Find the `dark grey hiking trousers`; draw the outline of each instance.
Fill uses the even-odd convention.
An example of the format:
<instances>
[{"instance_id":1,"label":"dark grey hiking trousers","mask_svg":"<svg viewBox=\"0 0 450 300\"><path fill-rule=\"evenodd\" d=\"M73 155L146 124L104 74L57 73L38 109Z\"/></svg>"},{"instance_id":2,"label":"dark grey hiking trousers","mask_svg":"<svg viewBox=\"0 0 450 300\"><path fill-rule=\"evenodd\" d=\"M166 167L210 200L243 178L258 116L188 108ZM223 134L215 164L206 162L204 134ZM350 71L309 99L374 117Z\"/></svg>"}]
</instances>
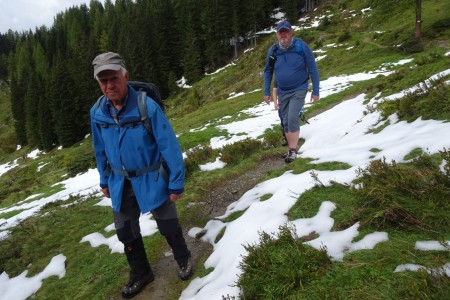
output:
<instances>
[{"instance_id":1,"label":"dark grey hiking trousers","mask_svg":"<svg viewBox=\"0 0 450 300\"><path fill-rule=\"evenodd\" d=\"M191 255L187 248L179 221L175 203L168 198L162 205L151 212L158 226L159 231L166 239L173 251L175 259L180 263L185 261ZM117 212L113 211L114 222L118 239L126 246L141 238L141 231L139 221L140 211L130 180L125 180L124 189L122 197L121 211Z\"/></svg>"},{"instance_id":2,"label":"dark grey hiking trousers","mask_svg":"<svg viewBox=\"0 0 450 300\"><path fill-rule=\"evenodd\" d=\"M125 244L130 243L141 236L140 224L139 223L140 211L130 180L125 180L124 188L122 198L121 211L117 212L113 211L115 227L119 240ZM175 203L169 199L162 205L151 212L155 220L161 219L164 220L176 219L178 223L178 217ZM160 232L171 231L170 228L159 228ZM178 224L171 224L173 226Z\"/></svg>"}]
</instances>

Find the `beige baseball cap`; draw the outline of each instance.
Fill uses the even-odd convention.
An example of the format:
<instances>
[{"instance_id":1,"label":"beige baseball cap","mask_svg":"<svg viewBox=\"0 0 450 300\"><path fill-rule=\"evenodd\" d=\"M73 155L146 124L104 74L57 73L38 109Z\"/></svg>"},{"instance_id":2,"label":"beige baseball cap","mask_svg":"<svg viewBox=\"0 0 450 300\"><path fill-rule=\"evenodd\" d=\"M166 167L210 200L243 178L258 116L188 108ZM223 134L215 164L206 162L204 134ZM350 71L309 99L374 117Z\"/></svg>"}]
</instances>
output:
<instances>
[{"instance_id":1,"label":"beige baseball cap","mask_svg":"<svg viewBox=\"0 0 450 300\"><path fill-rule=\"evenodd\" d=\"M125 62L121 57L119 54L112 52L106 52L108 53L103 53L94 58L93 62L92 63L94 67L94 78L96 78L99 73L105 70L112 70L117 71L121 69L122 67L125 68Z\"/></svg>"}]
</instances>

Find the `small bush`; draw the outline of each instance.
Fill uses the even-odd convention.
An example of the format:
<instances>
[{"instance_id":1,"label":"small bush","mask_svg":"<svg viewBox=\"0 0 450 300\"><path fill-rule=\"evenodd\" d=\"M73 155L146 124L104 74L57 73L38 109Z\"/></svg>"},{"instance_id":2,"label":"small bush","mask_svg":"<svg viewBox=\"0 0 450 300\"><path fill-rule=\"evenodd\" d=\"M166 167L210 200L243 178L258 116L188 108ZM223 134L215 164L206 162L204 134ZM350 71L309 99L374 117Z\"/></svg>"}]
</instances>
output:
<instances>
[{"instance_id":1,"label":"small bush","mask_svg":"<svg viewBox=\"0 0 450 300\"><path fill-rule=\"evenodd\" d=\"M424 47L420 40L417 40L413 38L410 39L399 46L399 49L403 52L407 54L419 53L424 51Z\"/></svg>"},{"instance_id":2,"label":"small bush","mask_svg":"<svg viewBox=\"0 0 450 300\"><path fill-rule=\"evenodd\" d=\"M255 152L265 148L265 144L260 141L248 138L245 140L224 146L222 150L222 156L221 160L228 164L235 164L246 158Z\"/></svg>"},{"instance_id":3,"label":"small bush","mask_svg":"<svg viewBox=\"0 0 450 300\"><path fill-rule=\"evenodd\" d=\"M450 208L448 200L450 196L450 178L447 171L443 173L438 165L429 155L423 154L407 164L399 164L394 161L387 163L384 159L372 161L367 168L358 170L358 177L354 182L358 188L351 188L358 200L358 218L363 223L380 228L391 227L424 230L435 229L445 227L444 230L448 230L449 224L440 224L442 218L437 216L442 212L447 212ZM445 148L441 153L441 157L445 161L447 166L450 164L450 154Z\"/></svg>"},{"instance_id":4,"label":"small bush","mask_svg":"<svg viewBox=\"0 0 450 300\"><path fill-rule=\"evenodd\" d=\"M29 262L23 262L21 258L22 258L22 241L17 240L13 238L3 239L0 245L0 250L2 254L0 257L0 274L9 270L14 269L18 269L22 270ZM19 275L21 271L11 272L10 270L8 275L12 277Z\"/></svg>"},{"instance_id":5,"label":"small bush","mask_svg":"<svg viewBox=\"0 0 450 300\"><path fill-rule=\"evenodd\" d=\"M446 19L439 20L433 23L432 26L433 29L438 32L444 31L450 28L450 18L444 18Z\"/></svg>"},{"instance_id":6,"label":"small bush","mask_svg":"<svg viewBox=\"0 0 450 300\"><path fill-rule=\"evenodd\" d=\"M350 39L351 39L351 33L347 31L348 32L345 32L341 35L338 37L338 43L341 43L346 41Z\"/></svg>"},{"instance_id":7,"label":"small bush","mask_svg":"<svg viewBox=\"0 0 450 300\"><path fill-rule=\"evenodd\" d=\"M320 23L318 27L316 28L321 31L325 31L332 23L330 18L329 17L325 17Z\"/></svg>"},{"instance_id":8,"label":"small bush","mask_svg":"<svg viewBox=\"0 0 450 300\"><path fill-rule=\"evenodd\" d=\"M277 126L272 130L266 130L266 132L264 134L264 140L268 147L277 147L281 145L283 140L283 136L281 130L281 126Z\"/></svg>"},{"instance_id":9,"label":"small bush","mask_svg":"<svg viewBox=\"0 0 450 300\"><path fill-rule=\"evenodd\" d=\"M190 176L194 172L199 170L199 165L209 160L213 157L213 149L209 146L207 145L199 147L196 147L187 152L187 158L184 160L186 177Z\"/></svg>"},{"instance_id":10,"label":"small bush","mask_svg":"<svg viewBox=\"0 0 450 300\"><path fill-rule=\"evenodd\" d=\"M417 58L415 61L418 66L424 66L428 64L431 64L435 62L439 61L443 59L443 56L435 51L431 52L426 55L423 55Z\"/></svg>"},{"instance_id":11,"label":"small bush","mask_svg":"<svg viewBox=\"0 0 450 300\"><path fill-rule=\"evenodd\" d=\"M423 119L444 120L450 121L450 86L446 84L442 78L435 80L427 83L423 82L418 89L405 95L404 97L395 101L383 103L378 107L383 111L382 114L385 118L395 112L397 113L400 119L410 122L415 121L419 116Z\"/></svg>"},{"instance_id":12,"label":"small bush","mask_svg":"<svg viewBox=\"0 0 450 300\"><path fill-rule=\"evenodd\" d=\"M66 158L66 167L68 174L68 175L72 177L77 175L77 174L85 172L91 168L95 168L96 166L95 157L92 155L83 155L79 156L72 156L68 158Z\"/></svg>"},{"instance_id":13,"label":"small bush","mask_svg":"<svg viewBox=\"0 0 450 300\"><path fill-rule=\"evenodd\" d=\"M241 262L240 267L243 271L238 280L237 286L242 290L243 295L242 299L294 299L298 292L323 275L331 265L331 261L324 249L319 251L305 244L305 239L298 239L293 230L285 226L281 227L277 239L263 231L260 235L259 245L250 245L244 246L248 253Z\"/></svg>"}]
</instances>

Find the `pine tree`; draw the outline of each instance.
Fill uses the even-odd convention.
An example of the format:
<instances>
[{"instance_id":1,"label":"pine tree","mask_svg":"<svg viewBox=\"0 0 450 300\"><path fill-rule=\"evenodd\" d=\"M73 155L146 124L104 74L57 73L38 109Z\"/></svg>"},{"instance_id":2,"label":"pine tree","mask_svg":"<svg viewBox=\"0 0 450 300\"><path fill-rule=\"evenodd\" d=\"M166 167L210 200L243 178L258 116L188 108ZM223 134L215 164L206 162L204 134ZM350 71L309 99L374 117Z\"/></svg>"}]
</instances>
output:
<instances>
[{"instance_id":1,"label":"pine tree","mask_svg":"<svg viewBox=\"0 0 450 300\"><path fill-rule=\"evenodd\" d=\"M31 51L29 41L25 38L17 44L15 55L11 58L10 64L11 82L11 104L13 116L15 123L15 128L19 143L25 146L28 142L26 129L27 127L26 110L25 100L28 82L30 81L30 77L33 72L31 60Z\"/></svg>"},{"instance_id":2,"label":"pine tree","mask_svg":"<svg viewBox=\"0 0 450 300\"><path fill-rule=\"evenodd\" d=\"M99 93L97 82L92 77L92 59L100 53L110 51L118 52L124 58L132 80L150 81L158 85L164 98L178 89L175 82L184 75L190 84L201 79L205 72L210 72L224 65L237 56L242 47L249 47L251 38L256 45L256 32L273 24L269 17L274 7L283 4L286 11L292 11L292 16L305 0L283 0L149 0L145 1L123 0L105 0L104 5L98 0L91 0L89 5L74 6L55 16L53 26L48 30L44 25L34 33L30 31L20 34L8 32L7 36L0 35L0 80L8 74L10 79L12 108L18 140L21 144L32 143L49 150L57 141L65 147L84 137L89 130L89 110ZM11 45L12 53L8 59L7 72L5 66L7 43Z\"/></svg>"},{"instance_id":3,"label":"pine tree","mask_svg":"<svg viewBox=\"0 0 450 300\"><path fill-rule=\"evenodd\" d=\"M63 57L63 55L57 55L56 62L52 70L51 91L51 107L53 118L55 122L55 132L57 136L59 144L60 144L64 147L69 147L79 140L81 135L78 127L76 126L82 116L77 113L77 109L74 94L76 91L73 90L74 82L70 75L70 73L67 68L68 63Z\"/></svg>"},{"instance_id":4,"label":"pine tree","mask_svg":"<svg viewBox=\"0 0 450 300\"><path fill-rule=\"evenodd\" d=\"M25 125L24 102L24 98L25 94L24 89L20 87L17 78L16 73L10 73L10 77L11 85L10 83L11 91L11 108L14 121L14 125L17 138L20 145L27 145L27 139Z\"/></svg>"},{"instance_id":5,"label":"pine tree","mask_svg":"<svg viewBox=\"0 0 450 300\"><path fill-rule=\"evenodd\" d=\"M37 73L31 73L27 84L27 88L26 93L24 99L24 109L26 122L25 127L26 128L27 144L33 147L35 146L39 146L38 115L39 91L40 88Z\"/></svg>"},{"instance_id":6,"label":"pine tree","mask_svg":"<svg viewBox=\"0 0 450 300\"><path fill-rule=\"evenodd\" d=\"M39 141L39 148L43 150L48 150L52 149L57 142L57 137L54 128L55 128L53 116L50 108L52 103L51 98L47 95L51 93L46 90L45 94L38 99L38 113L37 117L38 121Z\"/></svg>"},{"instance_id":7,"label":"pine tree","mask_svg":"<svg viewBox=\"0 0 450 300\"><path fill-rule=\"evenodd\" d=\"M204 43L204 55L207 68L213 70L221 66L228 59L230 47L229 44L229 40L232 36L229 32L229 20L226 13L229 11L230 5L221 5L228 1L218 0L212 1L204 0L204 8L201 13L201 23L204 29L202 38Z\"/></svg>"},{"instance_id":8,"label":"pine tree","mask_svg":"<svg viewBox=\"0 0 450 300\"><path fill-rule=\"evenodd\" d=\"M285 19L289 20L291 23L295 23L297 19L299 10L297 6L298 5L298 1L288 0L282 0L281 3L281 8L282 10L285 14Z\"/></svg>"},{"instance_id":9,"label":"pine tree","mask_svg":"<svg viewBox=\"0 0 450 300\"><path fill-rule=\"evenodd\" d=\"M195 32L193 19L193 16L189 16L185 25L185 34L184 55L183 59L184 63L184 68L185 76L188 82L194 82L202 78L203 72L201 57L200 41L198 37Z\"/></svg>"}]
</instances>

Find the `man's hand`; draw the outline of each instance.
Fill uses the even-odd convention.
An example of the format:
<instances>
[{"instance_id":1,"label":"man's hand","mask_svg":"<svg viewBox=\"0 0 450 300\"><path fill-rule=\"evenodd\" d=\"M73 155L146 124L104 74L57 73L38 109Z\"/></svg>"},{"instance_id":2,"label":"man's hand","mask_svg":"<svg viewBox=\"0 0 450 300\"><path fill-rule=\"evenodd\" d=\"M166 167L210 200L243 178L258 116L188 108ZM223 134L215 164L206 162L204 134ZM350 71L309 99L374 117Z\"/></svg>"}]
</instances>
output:
<instances>
[{"instance_id":1,"label":"man's hand","mask_svg":"<svg viewBox=\"0 0 450 300\"><path fill-rule=\"evenodd\" d=\"M318 102L320 98L318 95L311 95L311 102Z\"/></svg>"},{"instance_id":2,"label":"man's hand","mask_svg":"<svg viewBox=\"0 0 450 300\"><path fill-rule=\"evenodd\" d=\"M264 96L264 102L266 102L266 104L270 105L271 97L272 96Z\"/></svg>"},{"instance_id":3,"label":"man's hand","mask_svg":"<svg viewBox=\"0 0 450 300\"><path fill-rule=\"evenodd\" d=\"M170 194L169 196L171 201L175 202L176 201L182 197L183 193L181 194Z\"/></svg>"},{"instance_id":4,"label":"man's hand","mask_svg":"<svg viewBox=\"0 0 450 300\"><path fill-rule=\"evenodd\" d=\"M110 198L110 195L109 188L102 188L101 190L105 197Z\"/></svg>"}]
</instances>

